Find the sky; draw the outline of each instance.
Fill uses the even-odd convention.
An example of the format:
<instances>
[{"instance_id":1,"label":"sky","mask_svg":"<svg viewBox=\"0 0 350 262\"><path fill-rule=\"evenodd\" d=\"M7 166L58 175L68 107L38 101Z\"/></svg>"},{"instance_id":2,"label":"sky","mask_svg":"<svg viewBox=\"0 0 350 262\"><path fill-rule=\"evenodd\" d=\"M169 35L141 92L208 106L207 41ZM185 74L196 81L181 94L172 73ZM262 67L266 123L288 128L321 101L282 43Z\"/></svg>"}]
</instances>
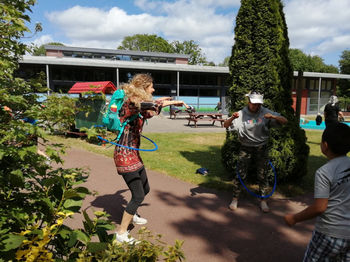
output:
<instances>
[{"instance_id":1,"label":"sky","mask_svg":"<svg viewBox=\"0 0 350 262\"><path fill-rule=\"evenodd\" d=\"M28 27L34 32L35 22L40 22L44 30L27 40L39 46L51 42L60 42L67 46L116 49L121 43L124 37L136 34L155 34L162 37L170 42L176 40L180 41L193 40L198 44L208 61L212 61L216 64L223 62L224 58L231 55L231 50L234 43L234 29L236 16L240 6L240 0L124 0L38 0L30 13L31 23ZM317 55L324 59L324 63L338 67L341 54L345 50L350 50L350 0L282 0L288 29L290 48L297 48L309 55Z\"/></svg>"}]
</instances>

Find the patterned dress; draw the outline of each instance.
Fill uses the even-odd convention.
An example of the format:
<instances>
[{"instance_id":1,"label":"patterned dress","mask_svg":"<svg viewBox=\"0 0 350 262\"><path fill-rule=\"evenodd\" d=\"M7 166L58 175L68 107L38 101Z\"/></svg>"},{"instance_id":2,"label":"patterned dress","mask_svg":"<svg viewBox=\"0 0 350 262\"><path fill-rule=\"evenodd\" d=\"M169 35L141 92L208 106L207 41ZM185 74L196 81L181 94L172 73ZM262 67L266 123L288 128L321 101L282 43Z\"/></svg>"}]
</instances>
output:
<instances>
[{"instance_id":1,"label":"patterned dress","mask_svg":"<svg viewBox=\"0 0 350 262\"><path fill-rule=\"evenodd\" d=\"M123 105L119 115L121 122L125 121L128 118L135 114L140 114L140 117L138 117L133 121L129 122L125 127L123 134L122 134L118 143L132 148L139 148L142 129L146 119L153 117L156 113L149 110L140 110L128 99ZM143 167L143 162L141 158L138 150L129 149L124 147L116 146L114 153L114 159L117 170L119 174L134 172L138 170Z\"/></svg>"}]
</instances>

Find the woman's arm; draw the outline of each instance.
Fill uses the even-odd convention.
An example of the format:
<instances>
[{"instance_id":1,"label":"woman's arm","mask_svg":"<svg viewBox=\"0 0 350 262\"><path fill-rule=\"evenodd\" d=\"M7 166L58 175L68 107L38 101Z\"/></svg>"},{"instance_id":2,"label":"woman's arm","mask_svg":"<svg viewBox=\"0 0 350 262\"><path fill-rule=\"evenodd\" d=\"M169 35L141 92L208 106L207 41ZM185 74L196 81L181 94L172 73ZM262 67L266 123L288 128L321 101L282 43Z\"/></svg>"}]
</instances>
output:
<instances>
[{"instance_id":1,"label":"woman's arm","mask_svg":"<svg viewBox=\"0 0 350 262\"><path fill-rule=\"evenodd\" d=\"M285 117L281 116L274 115L270 113L268 113L264 115L264 118L269 119L275 119L279 124L283 125L287 123L288 121Z\"/></svg>"},{"instance_id":2,"label":"woman's arm","mask_svg":"<svg viewBox=\"0 0 350 262\"><path fill-rule=\"evenodd\" d=\"M232 114L232 116L224 121L224 127L227 128L230 126L231 126L233 120L239 117L239 113L237 112L236 112Z\"/></svg>"},{"instance_id":3,"label":"woman's arm","mask_svg":"<svg viewBox=\"0 0 350 262\"><path fill-rule=\"evenodd\" d=\"M171 105L180 106L184 106L188 109L189 107L185 102L181 101L172 101L164 100L166 101L161 101L162 108L163 107L169 106Z\"/></svg>"}]
</instances>

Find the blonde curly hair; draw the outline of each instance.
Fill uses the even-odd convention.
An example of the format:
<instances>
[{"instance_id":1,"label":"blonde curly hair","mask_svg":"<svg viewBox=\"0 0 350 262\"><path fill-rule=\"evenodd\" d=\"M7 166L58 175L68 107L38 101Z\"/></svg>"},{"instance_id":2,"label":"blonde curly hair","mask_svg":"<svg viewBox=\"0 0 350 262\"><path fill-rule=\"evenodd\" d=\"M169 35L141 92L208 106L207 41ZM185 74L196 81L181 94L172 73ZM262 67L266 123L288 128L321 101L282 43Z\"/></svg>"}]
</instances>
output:
<instances>
[{"instance_id":1,"label":"blonde curly hair","mask_svg":"<svg viewBox=\"0 0 350 262\"><path fill-rule=\"evenodd\" d=\"M130 100L132 102L139 108L140 108L140 103L144 101L152 101L152 95L146 92L146 90L153 82L153 78L148 74L137 74L129 81L130 82L121 86L121 87L125 92L126 95Z\"/></svg>"}]
</instances>

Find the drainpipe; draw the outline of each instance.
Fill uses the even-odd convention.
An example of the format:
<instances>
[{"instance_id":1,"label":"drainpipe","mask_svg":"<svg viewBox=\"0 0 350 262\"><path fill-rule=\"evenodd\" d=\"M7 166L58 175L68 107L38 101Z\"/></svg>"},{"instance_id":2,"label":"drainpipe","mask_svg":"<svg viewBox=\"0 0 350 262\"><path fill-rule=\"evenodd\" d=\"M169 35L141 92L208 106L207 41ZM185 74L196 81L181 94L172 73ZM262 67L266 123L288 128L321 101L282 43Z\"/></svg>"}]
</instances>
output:
<instances>
[{"instance_id":1,"label":"drainpipe","mask_svg":"<svg viewBox=\"0 0 350 262\"><path fill-rule=\"evenodd\" d=\"M297 85L296 98L296 112L295 112L298 123L300 122L301 104L302 87L303 72L302 71L298 71Z\"/></svg>"},{"instance_id":2,"label":"drainpipe","mask_svg":"<svg viewBox=\"0 0 350 262\"><path fill-rule=\"evenodd\" d=\"M50 82L49 71L49 66L50 65L46 64L46 74L47 88L47 94L49 97L50 93L50 85L49 80Z\"/></svg>"},{"instance_id":3,"label":"drainpipe","mask_svg":"<svg viewBox=\"0 0 350 262\"><path fill-rule=\"evenodd\" d=\"M117 83L117 88L119 88L119 68L116 68L116 83L117 81L116 85Z\"/></svg>"},{"instance_id":4,"label":"drainpipe","mask_svg":"<svg viewBox=\"0 0 350 262\"><path fill-rule=\"evenodd\" d=\"M177 71L177 96L176 100L179 100L179 95L180 97L179 90L179 86L180 78L179 71Z\"/></svg>"},{"instance_id":5,"label":"drainpipe","mask_svg":"<svg viewBox=\"0 0 350 262\"><path fill-rule=\"evenodd\" d=\"M320 112L319 109L320 111L320 106L321 92L321 83L322 79L320 76L319 81L318 96L318 102L317 113L321 113Z\"/></svg>"}]
</instances>

